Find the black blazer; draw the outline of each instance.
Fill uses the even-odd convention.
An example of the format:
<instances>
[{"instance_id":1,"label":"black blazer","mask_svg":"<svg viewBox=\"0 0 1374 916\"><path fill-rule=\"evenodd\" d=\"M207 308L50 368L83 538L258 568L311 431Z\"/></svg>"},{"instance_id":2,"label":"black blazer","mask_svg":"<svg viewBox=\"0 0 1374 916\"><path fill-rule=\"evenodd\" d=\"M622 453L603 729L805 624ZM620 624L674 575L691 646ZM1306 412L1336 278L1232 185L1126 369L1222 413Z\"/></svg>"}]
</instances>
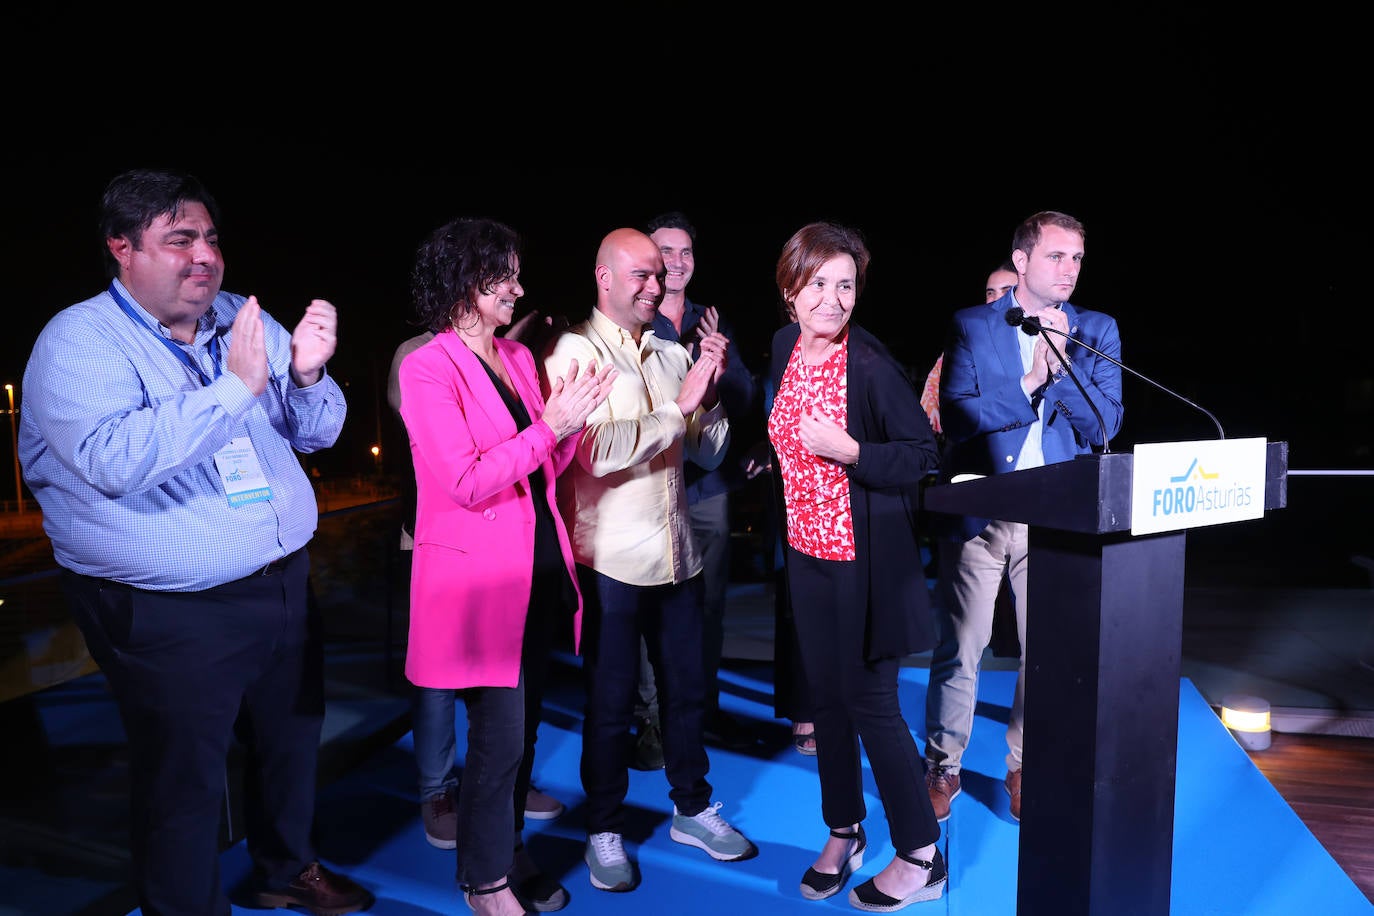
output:
<instances>
[{"instance_id":1,"label":"black blazer","mask_svg":"<svg viewBox=\"0 0 1374 916\"><path fill-rule=\"evenodd\" d=\"M920 548L918 523L921 479L938 467L939 455L936 440L919 401L919 392L906 371L875 336L851 322L848 329L847 432L861 444L859 465L849 471L860 595L867 610L866 659L903 656L932 648L936 642ZM801 329L794 322L774 333L770 369L772 390L777 391ZM782 497L780 465L774 451L774 496L779 513L779 535L786 545L785 509Z\"/></svg>"}]
</instances>

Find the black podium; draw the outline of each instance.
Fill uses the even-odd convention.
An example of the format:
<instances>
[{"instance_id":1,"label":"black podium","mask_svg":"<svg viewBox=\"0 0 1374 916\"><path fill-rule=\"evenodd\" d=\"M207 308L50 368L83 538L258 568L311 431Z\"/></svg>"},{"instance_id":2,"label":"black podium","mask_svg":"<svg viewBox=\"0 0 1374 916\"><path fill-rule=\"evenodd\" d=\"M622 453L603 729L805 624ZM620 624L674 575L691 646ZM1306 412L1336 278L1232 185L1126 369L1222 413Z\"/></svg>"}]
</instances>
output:
<instances>
[{"instance_id":1,"label":"black podium","mask_svg":"<svg viewBox=\"0 0 1374 916\"><path fill-rule=\"evenodd\" d=\"M1186 532L1181 530L1136 536L1130 534L1133 454L1083 455L1071 461L926 489L922 505L929 511L1022 522L1029 525L1028 621L1022 816L1019 845L1017 912L1023 916L1090 914L1169 916L1170 902ZM1266 443L1265 510L1286 506L1287 442Z\"/></svg>"}]
</instances>

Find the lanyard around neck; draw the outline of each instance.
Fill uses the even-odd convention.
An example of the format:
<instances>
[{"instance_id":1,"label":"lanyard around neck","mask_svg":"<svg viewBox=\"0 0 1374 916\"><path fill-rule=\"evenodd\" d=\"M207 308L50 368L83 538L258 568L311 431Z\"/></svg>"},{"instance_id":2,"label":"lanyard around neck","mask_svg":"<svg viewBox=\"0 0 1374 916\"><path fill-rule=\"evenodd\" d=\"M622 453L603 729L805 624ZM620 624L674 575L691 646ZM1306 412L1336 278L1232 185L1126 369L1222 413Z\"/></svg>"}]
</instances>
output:
<instances>
[{"instance_id":1,"label":"lanyard around neck","mask_svg":"<svg viewBox=\"0 0 1374 916\"><path fill-rule=\"evenodd\" d=\"M109 292L126 315L136 324L143 327L164 345L167 349L200 378L203 386L211 385L213 379L207 376L186 351L174 341L160 334L142 320L132 306L119 292L113 280L109 288ZM214 378L218 378L221 373L219 362L219 338L216 334L211 340L208 347L213 364Z\"/></svg>"}]
</instances>

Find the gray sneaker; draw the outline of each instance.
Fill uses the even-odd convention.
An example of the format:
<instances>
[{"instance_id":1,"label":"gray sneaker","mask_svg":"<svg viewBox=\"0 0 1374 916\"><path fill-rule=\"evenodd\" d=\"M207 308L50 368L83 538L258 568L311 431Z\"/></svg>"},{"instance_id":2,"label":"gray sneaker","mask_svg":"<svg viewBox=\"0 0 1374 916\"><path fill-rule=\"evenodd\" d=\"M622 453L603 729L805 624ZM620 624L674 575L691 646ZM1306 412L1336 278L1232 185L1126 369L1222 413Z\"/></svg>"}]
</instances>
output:
<instances>
[{"instance_id":1,"label":"gray sneaker","mask_svg":"<svg viewBox=\"0 0 1374 916\"><path fill-rule=\"evenodd\" d=\"M702 849L715 859L722 861L736 861L751 858L757 854L757 848L739 832L718 815L718 811L722 806L722 802L715 802L693 817L680 814L675 805L670 835L674 841Z\"/></svg>"},{"instance_id":2,"label":"gray sneaker","mask_svg":"<svg viewBox=\"0 0 1374 916\"><path fill-rule=\"evenodd\" d=\"M630 891L638 884L638 878L635 868L626 855L621 835L613 832L602 832L589 835L584 858L590 870L590 883L598 889L616 892Z\"/></svg>"}]
</instances>

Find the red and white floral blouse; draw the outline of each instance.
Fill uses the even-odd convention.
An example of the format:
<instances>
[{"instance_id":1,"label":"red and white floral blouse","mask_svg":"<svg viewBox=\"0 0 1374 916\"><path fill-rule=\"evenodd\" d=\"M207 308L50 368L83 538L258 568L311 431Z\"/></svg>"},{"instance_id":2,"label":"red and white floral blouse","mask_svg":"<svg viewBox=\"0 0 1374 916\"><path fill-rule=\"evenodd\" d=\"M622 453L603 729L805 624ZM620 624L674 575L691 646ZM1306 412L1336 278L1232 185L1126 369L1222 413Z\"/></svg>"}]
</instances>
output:
<instances>
[{"instance_id":1,"label":"red and white floral blouse","mask_svg":"<svg viewBox=\"0 0 1374 916\"><path fill-rule=\"evenodd\" d=\"M816 409L844 428L847 422L847 371L848 339L820 366L807 366L802 359L800 341L794 349L779 386L768 421L768 436L778 457L785 501L788 544L795 550L817 558L835 561L856 559L848 474L843 466L832 460L819 458L804 447L799 436L799 422L804 413Z\"/></svg>"}]
</instances>

